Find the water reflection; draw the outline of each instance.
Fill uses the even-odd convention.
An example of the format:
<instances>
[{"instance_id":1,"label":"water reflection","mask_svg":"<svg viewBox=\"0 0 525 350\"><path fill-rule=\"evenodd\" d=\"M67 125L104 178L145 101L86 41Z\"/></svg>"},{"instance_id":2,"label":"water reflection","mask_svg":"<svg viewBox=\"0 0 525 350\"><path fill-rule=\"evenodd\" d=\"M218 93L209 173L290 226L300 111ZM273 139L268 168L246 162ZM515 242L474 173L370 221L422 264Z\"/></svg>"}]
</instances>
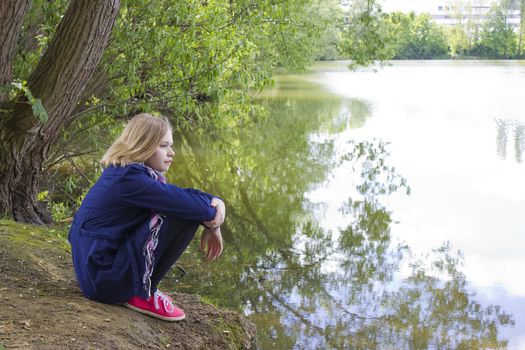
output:
<instances>
[{"instance_id":1,"label":"water reflection","mask_svg":"<svg viewBox=\"0 0 525 350\"><path fill-rule=\"evenodd\" d=\"M180 262L190 274L175 284L166 287L203 295L224 307L246 312L258 327L258 345L259 349L446 348L504 348L507 342L500 337L500 327L513 324L512 317L496 306L479 304L459 268L461 257L452 252L450 245L444 245L425 258L412 258L408 246L391 241L391 229L394 224L393 214L386 204L390 195L401 190L411 193L407 182L389 162L388 144L378 140L355 141L342 139L350 128L362 126L370 114L370 108L364 101L338 99L313 88L311 84L294 80L295 90L288 80L280 83L285 89L262 102L269 111L267 118L235 130L215 131L204 134L181 133L178 139L176 164L168 175L172 181L220 194L227 203L228 217L223 232L227 248L220 262L208 265L197 258L196 243ZM339 210L344 226L328 229L321 221L327 202L315 203L307 195L311 190L322 191L337 170L346 174L343 192L348 193Z\"/></svg>"},{"instance_id":2,"label":"water reflection","mask_svg":"<svg viewBox=\"0 0 525 350\"><path fill-rule=\"evenodd\" d=\"M507 147L509 142L508 138L510 133L513 140L514 152L514 158L518 163L522 163L522 156L525 149L525 126L523 123L513 120L500 119L496 119L497 133L497 149L496 154L502 159L507 159Z\"/></svg>"},{"instance_id":3,"label":"water reflection","mask_svg":"<svg viewBox=\"0 0 525 350\"><path fill-rule=\"evenodd\" d=\"M513 324L511 317L496 306L482 307L468 290L465 276L457 269L460 259L452 253L449 244L435 250L431 263L420 261L412 263L410 276L402 280L397 287L390 291L385 288L376 302L382 308L380 316L369 318L367 323L362 325L359 334L363 336L348 341L340 348L382 348L389 344L392 348L415 349L444 348L464 349L504 348L508 341L498 338L499 327ZM436 279L435 274L442 277Z\"/></svg>"},{"instance_id":4,"label":"water reflection","mask_svg":"<svg viewBox=\"0 0 525 350\"><path fill-rule=\"evenodd\" d=\"M258 288L271 282L271 269L290 268L301 265L301 259L293 247L297 227L304 219L304 195L312 184L323 181L329 169L334 165L331 158L333 142L329 141L311 145L308 135L321 124L327 123L335 112L340 109L340 103L336 98L331 102L313 97L302 103L291 97L282 97L268 108L270 117L245 127L211 135L180 134L178 150L172 171L168 176L173 181L180 184L202 188L213 193L219 193L228 205L228 220L224 226L223 234L227 245L221 263L209 266L209 271L194 277L205 282L198 284L198 291L204 295L212 294L222 300L221 305L241 310L247 305L252 305L258 311L268 311L266 305L271 305L271 295L261 292ZM200 268L195 259L185 263L186 268ZM305 115L314 116L313 118L304 118ZM191 281L185 278L184 283Z\"/></svg>"},{"instance_id":5,"label":"water reflection","mask_svg":"<svg viewBox=\"0 0 525 350\"><path fill-rule=\"evenodd\" d=\"M365 122L372 114L371 107L370 103L365 100L357 99L349 99L349 110L351 118L350 119L349 126L352 128L359 128L363 126Z\"/></svg>"}]
</instances>

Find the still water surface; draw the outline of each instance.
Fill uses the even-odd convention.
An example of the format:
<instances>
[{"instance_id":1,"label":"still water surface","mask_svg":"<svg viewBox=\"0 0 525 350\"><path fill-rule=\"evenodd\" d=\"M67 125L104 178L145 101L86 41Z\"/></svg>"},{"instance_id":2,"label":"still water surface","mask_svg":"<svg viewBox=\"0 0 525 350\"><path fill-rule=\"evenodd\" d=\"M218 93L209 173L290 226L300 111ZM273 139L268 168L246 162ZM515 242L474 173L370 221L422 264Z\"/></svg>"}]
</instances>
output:
<instances>
[{"instance_id":1,"label":"still water surface","mask_svg":"<svg viewBox=\"0 0 525 350\"><path fill-rule=\"evenodd\" d=\"M344 62L318 64L310 74L277 76L275 86L258 94L258 101L268 112L266 117L238 128L204 133L181 133L178 138L176 165L168 175L173 182L220 194L227 204L227 219L223 231L226 249L219 262L205 265L190 252L180 262L189 273L181 279L174 273L173 289L200 294L217 305L246 313L258 328L258 349L350 349L525 348L525 193L523 153L525 146L525 62L496 62L406 61L375 70L346 71Z\"/></svg>"}]
</instances>

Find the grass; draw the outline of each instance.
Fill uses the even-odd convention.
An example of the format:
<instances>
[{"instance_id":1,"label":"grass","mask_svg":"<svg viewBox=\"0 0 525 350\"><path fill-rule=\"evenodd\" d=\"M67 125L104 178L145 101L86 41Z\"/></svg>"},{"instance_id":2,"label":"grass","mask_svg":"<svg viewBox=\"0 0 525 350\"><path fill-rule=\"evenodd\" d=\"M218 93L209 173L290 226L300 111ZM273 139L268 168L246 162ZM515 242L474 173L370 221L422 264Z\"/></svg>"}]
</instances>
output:
<instances>
[{"instance_id":1,"label":"grass","mask_svg":"<svg viewBox=\"0 0 525 350\"><path fill-rule=\"evenodd\" d=\"M23 243L32 247L39 247L50 246L59 247L66 251L70 252L70 247L67 238L67 228L58 225L48 226L40 226L27 224L16 222L12 220L0 219L0 233L6 236L10 241Z\"/></svg>"},{"instance_id":2,"label":"grass","mask_svg":"<svg viewBox=\"0 0 525 350\"><path fill-rule=\"evenodd\" d=\"M230 345L230 349L241 349L243 342L243 336L244 331L240 325L235 323L226 321L223 317L219 317L216 319L218 323L214 323L213 326L217 333L221 334L228 339Z\"/></svg>"},{"instance_id":3,"label":"grass","mask_svg":"<svg viewBox=\"0 0 525 350\"><path fill-rule=\"evenodd\" d=\"M218 306L217 302L216 302L210 298L205 296L200 296L199 294L199 299L202 303L210 305L215 307L218 308ZM0 350L2 350L1 348Z\"/></svg>"}]
</instances>

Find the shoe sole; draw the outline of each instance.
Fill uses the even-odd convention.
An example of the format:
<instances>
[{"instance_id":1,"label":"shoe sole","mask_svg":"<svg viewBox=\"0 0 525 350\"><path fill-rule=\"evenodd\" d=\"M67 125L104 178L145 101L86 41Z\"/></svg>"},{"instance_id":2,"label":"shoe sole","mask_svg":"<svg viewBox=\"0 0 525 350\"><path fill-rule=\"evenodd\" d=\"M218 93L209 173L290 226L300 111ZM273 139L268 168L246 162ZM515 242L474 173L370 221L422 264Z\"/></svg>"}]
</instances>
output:
<instances>
[{"instance_id":1,"label":"shoe sole","mask_svg":"<svg viewBox=\"0 0 525 350\"><path fill-rule=\"evenodd\" d=\"M180 316L176 317L168 317L164 316L145 310L139 308L127 303L123 303L122 305L137 312L153 317L159 319L166 321L179 321L185 319L185 315Z\"/></svg>"}]
</instances>

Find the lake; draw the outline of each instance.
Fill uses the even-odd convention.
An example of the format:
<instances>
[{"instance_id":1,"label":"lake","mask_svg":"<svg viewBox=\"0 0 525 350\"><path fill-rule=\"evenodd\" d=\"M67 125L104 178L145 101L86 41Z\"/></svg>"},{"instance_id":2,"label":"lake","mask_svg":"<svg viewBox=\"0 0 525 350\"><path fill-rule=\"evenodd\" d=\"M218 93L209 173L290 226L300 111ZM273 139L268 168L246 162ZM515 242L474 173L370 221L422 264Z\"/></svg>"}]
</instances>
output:
<instances>
[{"instance_id":1,"label":"lake","mask_svg":"<svg viewBox=\"0 0 525 350\"><path fill-rule=\"evenodd\" d=\"M179 185L196 187L223 197L227 205L227 220L223 228L225 251L219 261L209 265L196 258L197 239L180 263L188 273L183 277L176 268L169 288L202 295L206 302L245 313L258 326L258 349L350 349L525 348L525 280L522 271L525 267L525 166L523 162L525 145L525 61L400 61L388 66L347 71L345 62L318 63L309 73L276 76L275 85L257 95L256 121L221 130L177 133L176 157L168 178Z\"/></svg>"}]
</instances>

